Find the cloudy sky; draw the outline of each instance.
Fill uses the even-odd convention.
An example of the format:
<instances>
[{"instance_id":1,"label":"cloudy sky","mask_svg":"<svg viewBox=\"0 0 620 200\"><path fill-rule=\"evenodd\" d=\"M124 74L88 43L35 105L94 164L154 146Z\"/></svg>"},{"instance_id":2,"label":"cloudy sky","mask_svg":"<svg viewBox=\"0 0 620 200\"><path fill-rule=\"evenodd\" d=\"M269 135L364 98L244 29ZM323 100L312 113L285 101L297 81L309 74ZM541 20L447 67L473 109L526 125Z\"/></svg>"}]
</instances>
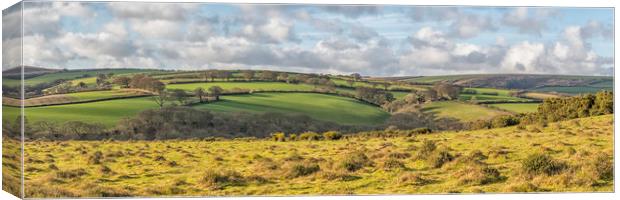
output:
<instances>
[{"instance_id":1,"label":"cloudy sky","mask_svg":"<svg viewBox=\"0 0 620 200\"><path fill-rule=\"evenodd\" d=\"M267 69L287 71L348 74L354 72L375 76L432 75L475 73L519 73L613 75L613 10L601 8L501 7L453 7L289 5L164 3L108 2L104 3L28 2L24 5L24 36L3 29L4 58L19 55L18 51L6 47L16 46L23 37L24 64L55 68L151 68L174 69ZM19 13L7 9L3 14L4 26L19 25ZM3 68L16 64L8 61L3 63Z\"/></svg>"}]
</instances>

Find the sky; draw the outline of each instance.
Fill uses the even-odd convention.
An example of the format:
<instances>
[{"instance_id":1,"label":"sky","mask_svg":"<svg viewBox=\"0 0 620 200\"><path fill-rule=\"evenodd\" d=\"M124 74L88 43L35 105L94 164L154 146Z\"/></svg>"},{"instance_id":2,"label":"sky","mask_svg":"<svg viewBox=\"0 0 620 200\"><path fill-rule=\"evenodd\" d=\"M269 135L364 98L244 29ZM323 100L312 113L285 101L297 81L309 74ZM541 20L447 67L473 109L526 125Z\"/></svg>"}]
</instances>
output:
<instances>
[{"instance_id":1,"label":"sky","mask_svg":"<svg viewBox=\"0 0 620 200\"><path fill-rule=\"evenodd\" d=\"M445 7L382 5L359 6L335 5L321 5L168 3L112 2L25 2L23 12L23 34L5 27L19 27L20 14L18 9L3 10L3 58L3 69L19 65L19 53L19 43L23 40L24 65L54 68L80 69L85 68L146 68L191 70L204 69L263 69L285 71L342 74L359 73L372 76L403 76L504 73L601 75L613 75L614 48L613 33L613 8L529 7Z\"/></svg>"}]
</instances>

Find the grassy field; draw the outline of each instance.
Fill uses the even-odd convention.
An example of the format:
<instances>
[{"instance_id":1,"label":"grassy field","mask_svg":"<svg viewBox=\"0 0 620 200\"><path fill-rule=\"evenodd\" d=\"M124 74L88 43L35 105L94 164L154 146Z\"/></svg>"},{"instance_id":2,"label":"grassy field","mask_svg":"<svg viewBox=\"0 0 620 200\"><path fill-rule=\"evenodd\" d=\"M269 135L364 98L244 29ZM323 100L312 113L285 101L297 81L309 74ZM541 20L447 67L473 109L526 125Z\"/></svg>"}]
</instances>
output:
<instances>
[{"instance_id":1,"label":"grassy field","mask_svg":"<svg viewBox=\"0 0 620 200\"><path fill-rule=\"evenodd\" d=\"M429 104L425 104L422 109L423 112L430 112L435 114L439 117L455 118L459 120L464 122L469 121L473 121L483 119L488 119L500 115L509 114L509 113L490 108L488 108L481 106L470 104L461 103L452 101L439 101L437 102L433 102Z\"/></svg>"},{"instance_id":2,"label":"grassy field","mask_svg":"<svg viewBox=\"0 0 620 200\"><path fill-rule=\"evenodd\" d=\"M295 141L279 142L264 140L236 140L214 141L183 140L161 141L78 141L56 142L34 141L25 143L25 171L26 197L34 198L49 197L171 196L306 195L422 194L453 193L555 192L613 192L613 175L610 180L601 175L611 173L613 146L613 115L574 120L550 125L545 128L528 127L524 130L515 127L486 130L437 133L407 137L381 138L356 137L334 141ZM523 160L538 153L548 155L553 163L561 163L562 168L554 168L553 174L537 173L528 170ZM433 158L438 155L444 155L445 160L439 166Z\"/></svg>"},{"instance_id":3,"label":"grassy field","mask_svg":"<svg viewBox=\"0 0 620 200\"><path fill-rule=\"evenodd\" d=\"M34 122L43 120L48 121L60 122L73 121L81 121L93 123L95 122L110 126L116 125L114 124L124 117L130 117L134 116L141 111L148 109L158 108L158 105L151 100L151 97L139 97L137 98L121 99L86 103L62 105L26 108L24 112L29 122ZM18 110L19 109L14 107L3 106L3 119L14 119L18 116L14 110Z\"/></svg>"},{"instance_id":4,"label":"grassy field","mask_svg":"<svg viewBox=\"0 0 620 200\"><path fill-rule=\"evenodd\" d=\"M489 106L498 108L506 110L517 113L519 113L536 112L538 107L539 103L503 103L499 104L489 104Z\"/></svg>"},{"instance_id":5,"label":"grassy field","mask_svg":"<svg viewBox=\"0 0 620 200\"><path fill-rule=\"evenodd\" d=\"M568 94L575 95L581 94L594 93L598 92L602 90L613 91L613 87L591 87L579 86L576 86L572 87L544 87L535 89L535 91L546 92L555 92Z\"/></svg>"},{"instance_id":6,"label":"grassy field","mask_svg":"<svg viewBox=\"0 0 620 200\"><path fill-rule=\"evenodd\" d=\"M34 85L47 82L51 82L59 79L70 80L82 78L82 76L86 74L90 76L95 76L99 73L113 73L117 75L120 74L147 72L153 71L155 70L139 69L103 69L101 70L87 70L83 71L79 70L72 70L70 71L47 74L24 80L25 85ZM14 86L19 85L19 80L16 80L3 78L3 85Z\"/></svg>"},{"instance_id":7,"label":"grassy field","mask_svg":"<svg viewBox=\"0 0 620 200\"><path fill-rule=\"evenodd\" d=\"M117 90L94 91L82 92L65 94L51 95L33 98L26 99L24 102L24 106L54 105L88 101L101 100L117 98L125 97L129 97L149 95L150 93L141 90L127 89L115 89ZM19 100L6 97L3 100L3 104L6 105L19 106Z\"/></svg>"},{"instance_id":8,"label":"grassy field","mask_svg":"<svg viewBox=\"0 0 620 200\"><path fill-rule=\"evenodd\" d=\"M401 89L408 90L406 89L422 90L426 90L427 88L426 86L422 86L404 85L397 85L393 84L388 87L389 90L396 89ZM353 87L371 87L372 89L373 85L371 83L365 82L358 82L360 81L353 83ZM336 85L350 87L350 85L345 81L347 80L339 79L332 79ZM384 86L380 84L378 84L374 87L379 88L384 88Z\"/></svg>"},{"instance_id":9,"label":"grassy field","mask_svg":"<svg viewBox=\"0 0 620 200\"><path fill-rule=\"evenodd\" d=\"M237 88L243 89L256 90L282 91L310 91L314 89L313 85L301 84L289 84L281 82L216 82L212 83L199 83L177 84L170 84L165 87L168 89L181 89L189 91L192 91L196 88L201 87L205 89L214 86L219 86L225 90L229 90Z\"/></svg>"},{"instance_id":10,"label":"grassy field","mask_svg":"<svg viewBox=\"0 0 620 200\"><path fill-rule=\"evenodd\" d=\"M378 107L363 103L354 99L332 95L317 94L309 93L258 93L249 95L236 95L222 96L220 101L212 103L195 106L195 108L207 109L217 112L237 112L241 111L250 112L276 112L294 114L304 114L319 120L330 121L345 124L352 124L369 125L380 124L388 118L389 114L385 112Z\"/></svg>"},{"instance_id":11,"label":"grassy field","mask_svg":"<svg viewBox=\"0 0 620 200\"><path fill-rule=\"evenodd\" d=\"M483 88L466 88L463 90L474 90L478 93L476 94L460 94L459 96L459 100L463 101L467 101L471 100L472 97L475 96L477 101L480 102L506 101L516 101L520 102L525 101L530 101L530 100L523 98L516 97L510 96L510 92L513 92L510 90L505 89ZM497 94L498 95L494 95L493 93Z\"/></svg>"}]
</instances>

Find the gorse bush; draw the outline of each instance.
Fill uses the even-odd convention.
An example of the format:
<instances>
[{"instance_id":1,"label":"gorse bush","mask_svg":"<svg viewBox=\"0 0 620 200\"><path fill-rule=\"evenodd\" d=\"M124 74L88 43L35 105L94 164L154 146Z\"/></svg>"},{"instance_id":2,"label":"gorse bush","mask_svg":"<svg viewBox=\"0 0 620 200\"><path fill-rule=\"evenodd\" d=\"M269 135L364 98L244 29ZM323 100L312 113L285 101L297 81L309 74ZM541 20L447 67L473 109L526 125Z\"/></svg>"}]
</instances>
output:
<instances>
[{"instance_id":1,"label":"gorse bush","mask_svg":"<svg viewBox=\"0 0 620 200\"><path fill-rule=\"evenodd\" d=\"M289 139L290 141L294 141L297 140L297 134L289 134Z\"/></svg>"},{"instance_id":2,"label":"gorse bush","mask_svg":"<svg viewBox=\"0 0 620 200\"><path fill-rule=\"evenodd\" d=\"M527 173L531 175L542 175L540 174L553 175L558 174L567 168L567 164L553 159L549 155L540 153L536 153L528 156L522 161L522 169Z\"/></svg>"},{"instance_id":3,"label":"gorse bush","mask_svg":"<svg viewBox=\"0 0 620 200\"><path fill-rule=\"evenodd\" d=\"M340 132L334 131L327 131L329 132L324 132L323 134L323 138L326 140L337 140L341 138L342 138L342 134Z\"/></svg>"},{"instance_id":4,"label":"gorse bush","mask_svg":"<svg viewBox=\"0 0 620 200\"><path fill-rule=\"evenodd\" d=\"M275 132L277 133L272 133L271 136L273 141L277 141L284 142L286 137L284 133L280 132Z\"/></svg>"},{"instance_id":5,"label":"gorse bush","mask_svg":"<svg viewBox=\"0 0 620 200\"><path fill-rule=\"evenodd\" d=\"M318 133L314 132L305 132L299 135L299 139L302 140L317 141L321 139L321 137Z\"/></svg>"},{"instance_id":6,"label":"gorse bush","mask_svg":"<svg viewBox=\"0 0 620 200\"><path fill-rule=\"evenodd\" d=\"M436 150L437 147L435 142L431 140L424 140L421 145L417 154L417 159L424 159L429 156L432 152Z\"/></svg>"},{"instance_id":7,"label":"gorse bush","mask_svg":"<svg viewBox=\"0 0 620 200\"><path fill-rule=\"evenodd\" d=\"M393 158L389 158L383 162L382 168L385 170L402 169L406 168L405 167L404 163L398 160L398 159Z\"/></svg>"},{"instance_id":8,"label":"gorse bush","mask_svg":"<svg viewBox=\"0 0 620 200\"><path fill-rule=\"evenodd\" d=\"M458 177L458 181L460 185L483 185L495 182L501 180L500 171L495 168L490 167L483 164L470 164L470 165L465 167L465 168L458 171L454 174L454 177Z\"/></svg>"}]
</instances>

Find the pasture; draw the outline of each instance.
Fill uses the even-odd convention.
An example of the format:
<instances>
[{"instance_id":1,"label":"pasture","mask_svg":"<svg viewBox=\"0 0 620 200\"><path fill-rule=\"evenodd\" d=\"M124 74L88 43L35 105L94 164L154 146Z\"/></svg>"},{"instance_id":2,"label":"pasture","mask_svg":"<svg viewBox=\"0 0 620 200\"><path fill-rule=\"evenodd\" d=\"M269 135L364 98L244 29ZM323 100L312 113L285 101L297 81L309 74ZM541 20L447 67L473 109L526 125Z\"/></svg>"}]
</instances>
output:
<instances>
[{"instance_id":1,"label":"pasture","mask_svg":"<svg viewBox=\"0 0 620 200\"><path fill-rule=\"evenodd\" d=\"M137 73L146 72L151 72L156 70L138 69L101 69L99 70L77 70L63 71L54 73L46 74L28 79L24 79L24 84L28 86L37 85L37 84L51 82L62 79L65 80L72 80L76 79L85 78L84 75L91 76L95 76L99 73L106 73L104 74L113 73L116 75L123 74ZM3 78L3 85L14 86L20 85L18 80Z\"/></svg>"},{"instance_id":2,"label":"pasture","mask_svg":"<svg viewBox=\"0 0 620 200\"><path fill-rule=\"evenodd\" d=\"M390 137L384 138L359 136L333 141L293 141L279 142L268 140L245 139L214 141L189 140L153 141L66 141L62 142L30 141L25 143L25 190L27 198L58 197L180 196L214 196L343 195L396 194L497 193L538 192L613 192L613 162L613 115L579 119L551 124L547 127L528 127L522 130L515 127L473 131L449 132L417 135L409 137ZM547 174L528 171L530 166L523 161L539 154L547 155L550 161L544 160L542 165L551 162L562 166ZM443 155L441 161L433 160L439 155Z\"/></svg>"},{"instance_id":3,"label":"pasture","mask_svg":"<svg viewBox=\"0 0 620 200\"><path fill-rule=\"evenodd\" d=\"M580 86L575 86L571 87L543 87L535 89L535 91L544 92L555 92L573 95L586 94L591 93L595 93L603 90L612 91L613 91L613 87L600 87Z\"/></svg>"},{"instance_id":4,"label":"pasture","mask_svg":"<svg viewBox=\"0 0 620 200\"><path fill-rule=\"evenodd\" d=\"M152 101L151 97L138 97L134 98L121 99L84 103L38 107L25 108L24 111L29 122L46 121L58 122L61 123L69 121L81 121L91 123L101 123L109 127L113 126L120 120L125 117L130 117L134 116L141 111L148 109L158 108L158 105ZM17 117L19 108L3 106L3 119L14 119Z\"/></svg>"},{"instance_id":5,"label":"pasture","mask_svg":"<svg viewBox=\"0 0 620 200\"><path fill-rule=\"evenodd\" d=\"M427 104L425 104L421 110L424 112L429 112L434 114L438 117L450 118L454 118L459 120L463 122L479 120L484 119L489 119L495 116L511 114L506 112L473 104L469 104L452 101L440 101L438 102L434 102Z\"/></svg>"},{"instance_id":6,"label":"pasture","mask_svg":"<svg viewBox=\"0 0 620 200\"><path fill-rule=\"evenodd\" d=\"M350 98L332 95L309 93L254 93L256 94L238 95L230 95L220 97L220 101L194 106L196 108L205 109L216 112L248 112L252 113L277 112L287 114L300 114L307 115L318 120L330 121L342 124L369 125L374 125L382 123L390 116L379 107L361 102L357 100Z\"/></svg>"},{"instance_id":7,"label":"pasture","mask_svg":"<svg viewBox=\"0 0 620 200\"><path fill-rule=\"evenodd\" d=\"M206 82L202 83L196 83L174 84L169 84L165 87L168 89L181 89L189 91L192 91L200 86L206 90L213 86L218 86L225 90L241 89L245 89L259 91L311 91L315 88L311 85L303 84L289 84L282 82Z\"/></svg>"}]
</instances>

